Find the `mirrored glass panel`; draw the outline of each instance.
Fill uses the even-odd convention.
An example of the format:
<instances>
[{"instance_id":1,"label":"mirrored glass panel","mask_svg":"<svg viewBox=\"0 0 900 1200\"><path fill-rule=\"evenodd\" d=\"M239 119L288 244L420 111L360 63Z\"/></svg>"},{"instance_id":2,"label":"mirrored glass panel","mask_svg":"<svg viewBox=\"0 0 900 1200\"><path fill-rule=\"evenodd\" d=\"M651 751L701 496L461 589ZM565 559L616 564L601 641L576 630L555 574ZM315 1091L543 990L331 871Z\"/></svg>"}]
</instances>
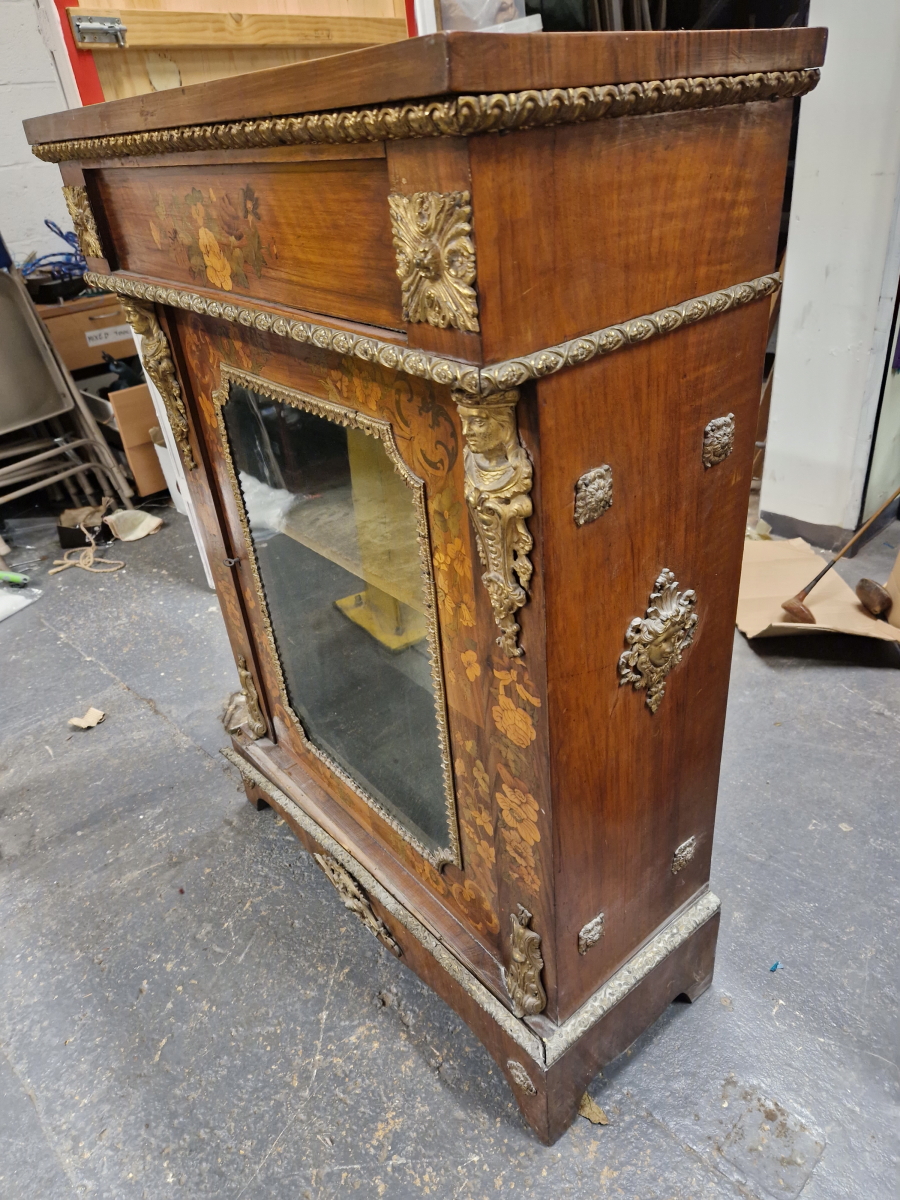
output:
<instances>
[{"instance_id":1,"label":"mirrored glass panel","mask_svg":"<svg viewBox=\"0 0 900 1200\"><path fill-rule=\"evenodd\" d=\"M433 588L425 545L423 485L402 463L387 422L228 370L218 400L272 627L287 699L311 744L434 861L457 860L455 821L450 794L441 679L434 667Z\"/></svg>"}]
</instances>

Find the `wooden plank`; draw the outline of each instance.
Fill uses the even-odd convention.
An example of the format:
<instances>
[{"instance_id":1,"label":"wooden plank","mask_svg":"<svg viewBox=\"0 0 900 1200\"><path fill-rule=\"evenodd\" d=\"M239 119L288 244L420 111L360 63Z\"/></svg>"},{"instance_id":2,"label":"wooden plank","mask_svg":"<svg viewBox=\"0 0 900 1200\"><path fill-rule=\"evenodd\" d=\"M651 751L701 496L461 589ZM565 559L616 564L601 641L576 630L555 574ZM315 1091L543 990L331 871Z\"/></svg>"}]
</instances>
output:
<instances>
[{"instance_id":1,"label":"wooden plank","mask_svg":"<svg viewBox=\"0 0 900 1200\"><path fill-rule=\"evenodd\" d=\"M34 143L211 122L241 120L281 114L321 111L469 91L487 92L649 80L694 75L737 74L756 71L813 67L823 63L827 30L822 29L712 30L647 33L532 34L514 35L457 32L437 34L265 71L242 78L238 87L231 78L31 119L23 123L29 143Z\"/></svg>"},{"instance_id":2,"label":"wooden plank","mask_svg":"<svg viewBox=\"0 0 900 1200\"><path fill-rule=\"evenodd\" d=\"M403 5L398 8L396 0L236 0L150 0L91 0L90 10L99 14L122 13L125 17L134 9L161 12L226 13L238 8L245 14L324 16L345 17L378 17L403 16Z\"/></svg>"},{"instance_id":3,"label":"wooden plank","mask_svg":"<svg viewBox=\"0 0 900 1200\"><path fill-rule=\"evenodd\" d=\"M335 17L282 14L172 12L134 9L102 12L104 16L119 15L126 27L126 47L132 49L218 48L243 47L381 45L407 39L406 21L390 17ZM99 53L117 54L122 49L115 43L93 43L79 41L74 17L92 15L91 7L75 7L66 9L78 48Z\"/></svg>"},{"instance_id":4,"label":"wooden plank","mask_svg":"<svg viewBox=\"0 0 900 1200\"><path fill-rule=\"evenodd\" d=\"M200 84L313 59L332 53L333 49L326 46L317 48L291 47L260 47L205 49L149 50L122 49L116 54L99 54L96 58L97 71L106 99L111 101Z\"/></svg>"}]
</instances>

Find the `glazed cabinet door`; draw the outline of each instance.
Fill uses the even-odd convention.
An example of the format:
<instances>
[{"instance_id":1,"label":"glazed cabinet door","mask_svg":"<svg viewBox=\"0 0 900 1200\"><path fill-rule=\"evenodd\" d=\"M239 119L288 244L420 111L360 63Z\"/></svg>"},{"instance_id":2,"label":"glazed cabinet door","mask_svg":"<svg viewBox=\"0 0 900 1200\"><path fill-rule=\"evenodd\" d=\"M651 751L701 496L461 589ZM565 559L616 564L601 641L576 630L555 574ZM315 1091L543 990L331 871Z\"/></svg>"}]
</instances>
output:
<instances>
[{"instance_id":1,"label":"glazed cabinet door","mask_svg":"<svg viewBox=\"0 0 900 1200\"><path fill-rule=\"evenodd\" d=\"M478 555L467 510L460 419L450 392L371 364L358 364L254 330L183 312L171 312L171 326L228 539L233 547L234 571L260 671L260 689L271 718L270 737L289 761L301 765L392 860L398 892L417 884L461 929L500 995L505 994L500 972L502 879L498 880L494 791L513 778L509 761L493 767L495 720L521 742L533 729L513 680L498 677L487 664L503 661L488 595L479 583ZM523 673L520 692L538 701ZM535 869L526 862L528 880L537 885ZM512 684L516 702L504 699Z\"/></svg>"}]
</instances>

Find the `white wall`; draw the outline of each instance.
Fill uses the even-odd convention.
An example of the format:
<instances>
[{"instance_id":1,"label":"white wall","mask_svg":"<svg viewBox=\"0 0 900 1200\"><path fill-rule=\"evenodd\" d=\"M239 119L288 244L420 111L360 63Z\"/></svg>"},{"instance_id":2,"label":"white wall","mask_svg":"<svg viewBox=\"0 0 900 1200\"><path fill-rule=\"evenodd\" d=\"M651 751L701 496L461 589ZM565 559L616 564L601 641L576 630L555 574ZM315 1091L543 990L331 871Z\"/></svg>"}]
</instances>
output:
<instances>
[{"instance_id":1,"label":"white wall","mask_svg":"<svg viewBox=\"0 0 900 1200\"><path fill-rule=\"evenodd\" d=\"M15 261L20 263L32 250L38 254L67 249L62 241L44 227L44 217L52 219L66 232L73 227L62 198L59 168L54 164L43 164L32 155L22 128L23 119L68 108L53 58L41 37L36 0L0 0L0 231Z\"/></svg>"},{"instance_id":2,"label":"white wall","mask_svg":"<svg viewBox=\"0 0 900 1200\"><path fill-rule=\"evenodd\" d=\"M900 266L897 209L900 186L900 7L898 0L868 0L862 5L841 0L812 0L808 24L829 27L828 49L819 87L801 103L794 189L760 509L817 527L855 529L858 520Z\"/></svg>"},{"instance_id":3,"label":"white wall","mask_svg":"<svg viewBox=\"0 0 900 1200\"><path fill-rule=\"evenodd\" d=\"M900 484L900 372L894 372L889 362L873 451L871 469L866 492L864 517L869 517L886 502ZM900 336L900 327L894 333L894 346Z\"/></svg>"},{"instance_id":4,"label":"white wall","mask_svg":"<svg viewBox=\"0 0 900 1200\"><path fill-rule=\"evenodd\" d=\"M435 0L415 0L414 7L418 36L422 36L437 32L437 19L435 5Z\"/></svg>"}]
</instances>

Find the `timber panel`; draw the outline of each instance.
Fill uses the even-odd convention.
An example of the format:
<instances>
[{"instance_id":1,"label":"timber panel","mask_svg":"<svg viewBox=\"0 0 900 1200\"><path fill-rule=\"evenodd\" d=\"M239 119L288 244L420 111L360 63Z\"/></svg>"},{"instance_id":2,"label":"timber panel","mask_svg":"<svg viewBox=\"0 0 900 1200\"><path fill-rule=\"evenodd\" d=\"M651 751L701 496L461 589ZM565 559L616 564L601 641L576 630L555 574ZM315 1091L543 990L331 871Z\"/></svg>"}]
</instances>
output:
<instances>
[{"instance_id":1,"label":"timber panel","mask_svg":"<svg viewBox=\"0 0 900 1200\"><path fill-rule=\"evenodd\" d=\"M484 361L494 362L540 349L773 271L785 169L760 170L761 162L785 162L791 120L792 102L776 101L716 110L663 114L533 131L505 137L485 136L470 138L474 224Z\"/></svg>"},{"instance_id":2,"label":"timber panel","mask_svg":"<svg viewBox=\"0 0 900 1200\"><path fill-rule=\"evenodd\" d=\"M383 159L255 164L251 172L244 166L104 168L92 174L106 216L120 269L185 286L213 287L228 293L379 326L401 328L400 293L389 222L387 169Z\"/></svg>"},{"instance_id":3,"label":"timber panel","mask_svg":"<svg viewBox=\"0 0 900 1200\"><path fill-rule=\"evenodd\" d=\"M538 386L542 459L541 497L547 620L548 691L550 696L554 821L559 851L556 884L562 1017L568 1015L668 917L708 881L714 817L763 352L767 336L768 306L761 302L545 380ZM618 663L631 619L644 616L655 579L665 567L673 571L681 589L696 590L698 623L692 644L668 676L665 695L655 714L646 706L646 693L619 683ZM578 528L573 518L574 482L586 471L605 462L613 468L613 505L595 521ZM701 458L704 425L732 411L736 415L735 451L721 463L706 470ZM577 932L601 911L606 914L605 934L584 956L578 954ZM674 850L692 835L699 841L695 856L678 875L670 871Z\"/></svg>"}]
</instances>

